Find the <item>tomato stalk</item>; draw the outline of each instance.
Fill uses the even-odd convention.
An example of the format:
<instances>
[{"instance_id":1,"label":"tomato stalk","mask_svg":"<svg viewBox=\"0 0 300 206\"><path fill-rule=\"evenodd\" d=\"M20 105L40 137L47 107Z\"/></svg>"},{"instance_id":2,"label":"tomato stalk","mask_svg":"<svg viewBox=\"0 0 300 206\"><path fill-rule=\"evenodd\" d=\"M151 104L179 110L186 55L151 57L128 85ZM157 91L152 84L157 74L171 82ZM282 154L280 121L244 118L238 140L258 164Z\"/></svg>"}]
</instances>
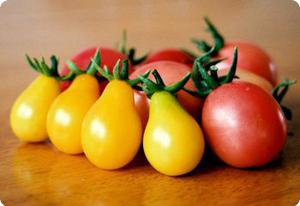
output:
<instances>
[{"instance_id":1,"label":"tomato stalk","mask_svg":"<svg viewBox=\"0 0 300 206\"><path fill-rule=\"evenodd\" d=\"M60 79L60 77L58 73L58 62L59 64L58 58L54 55L50 56L51 66L48 66L45 61L44 57L43 56L41 61L40 61L35 58L30 59L29 55L26 54L25 56L28 63L30 67L31 68L35 71L49 77L52 77L58 80Z\"/></svg>"},{"instance_id":2,"label":"tomato stalk","mask_svg":"<svg viewBox=\"0 0 300 206\"><path fill-rule=\"evenodd\" d=\"M94 76L96 75L97 71L96 67L95 69L95 64L91 63L93 62L91 60L90 62L86 69L82 70L78 67L71 61L70 60L66 62L71 71L67 76L70 76L70 79L74 79L77 76L83 74L88 74ZM99 65L101 64L101 56L99 50L97 50L93 58L92 58L95 63Z\"/></svg>"},{"instance_id":3,"label":"tomato stalk","mask_svg":"<svg viewBox=\"0 0 300 206\"><path fill-rule=\"evenodd\" d=\"M285 79L276 86L272 91L272 96L274 97L281 107L282 110L287 120L292 120L292 111L287 107L283 105L282 106L282 101L288 91L288 90L290 86L295 84L296 82L296 80L293 80Z\"/></svg>"},{"instance_id":4,"label":"tomato stalk","mask_svg":"<svg viewBox=\"0 0 300 206\"><path fill-rule=\"evenodd\" d=\"M213 56L217 54L218 51L224 47L225 43L225 41L223 37L216 28L213 24L209 19L208 17L204 17L205 22L207 26L207 30L211 35L214 41L214 46L212 46L208 43L206 41L193 38L191 39L192 43L194 43L199 50L203 52L207 52L212 49L211 48L215 47L215 49L211 55Z\"/></svg>"},{"instance_id":5,"label":"tomato stalk","mask_svg":"<svg viewBox=\"0 0 300 206\"><path fill-rule=\"evenodd\" d=\"M130 63L134 66L139 64L146 60L147 56L148 58L148 53L145 54L140 57L136 57L136 49L133 47L128 49L127 46L127 34L126 30L123 30L122 38L121 41L117 44L118 49L122 54L126 55L129 60Z\"/></svg>"},{"instance_id":6,"label":"tomato stalk","mask_svg":"<svg viewBox=\"0 0 300 206\"><path fill-rule=\"evenodd\" d=\"M210 65L209 69L205 68L205 64L209 59L211 54L215 51L215 47L214 47L210 49L211 50L200 57L198 57L194 62L192 75L191 77L197 90L198 91L192 91L185 88L184 89L184 90L192 95L201 97L205 97L210 93L216 88L224 84L232 82L232 80L236 77L235 75L237 66L238 54L238 49L235 47L234 51L233 60L227 75L219 77L218 74L218 68L212 64L217 62L217 63L222 60L217 60L212 63L210 61L209 65ZM206 66L207 68L207 63Z\"/></svg>"}]
</instances>

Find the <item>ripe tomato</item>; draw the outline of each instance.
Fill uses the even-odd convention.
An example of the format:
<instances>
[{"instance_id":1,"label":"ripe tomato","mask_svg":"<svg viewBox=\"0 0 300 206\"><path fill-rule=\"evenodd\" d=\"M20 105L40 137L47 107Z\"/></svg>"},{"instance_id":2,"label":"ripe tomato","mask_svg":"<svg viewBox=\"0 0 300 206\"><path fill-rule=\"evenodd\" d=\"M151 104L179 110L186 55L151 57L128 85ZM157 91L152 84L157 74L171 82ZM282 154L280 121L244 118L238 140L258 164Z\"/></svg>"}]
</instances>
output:
<instances>
[{"instance_id":1,"label":"ripe tomato","mask_svg":"<svg viewBox=\"0 0 300 206\"><path fill-rule=\"evenodd\" d=\"M217 65L218 69L219 67L224 67L224 66L228 68L232 61L232 57L231 54L233 53L234 47L238 47L239 53L239 58L237 64L237 68L250 71L264 78L270 82L274 87L277 83L277 68L268 54L262 49L258 46L252 43L241 41L225 41L223 37L219 32L213 23L206 17L204 19L207 26L207 30L211 35L214 40L214 46L215 50L213 56L220 58L228 58L223 61ZM202 50L202 52L207 52L213 47L206 42L202 40L192 39L192 42L196 45L198 49Z\"/></svg>"},{"instance_id":2,"label":"ripe tomato","mask_svg":"<svg viewBox=\"0 0 300 206\"><path fill-rule=\"evenodd\" d=\"M245 70L244 70L237 68L236 72L236 76L237 76L240 78L232 80L235 82L240 81L244 81L252 83L260 87L265 90L265 91L269 93L272 91L273 87L271 83L264 78L252 72ZM228 73L228 69L227 68L222 69L222 67L218 74L221 76L226 74Z\"/></svg>"},{"instance_id":3,"label":"ripe tomato","mask_svg":"<svg viewBox=\"0 0 300 206\"><path fill-rule=\"evenodd\" d=\"M277 83L277 69L275 65L272 60L266 52L254 44L240 41L233 41L225 43L224 47L218 52L217 58L223 58L225 57L228 58L218 64L217 67L220 68L229 67L232 61L232 55L234 47L238 47L239 51L239 57L237 67L241 70L247 70L256 74L264 78L270 82L274 87Z\"/></svg>"},{"instance_id":4,"label":"ripe tomato","mask_svg":"<svg viewBox=\"0 0 300 206\"><path fill-rule=\"evenodd\" d=\"M164 174L171 176L176 176L185 174L193 170L198 164L203 156L204 148L204 138L201 129L193 117L187 113L177 101L173 95L165 91L157 92L152 95L150 103L150 113L149 120L146 127L143 140L143 147L147 159L155 169Z\"/></svg>"},{"instance_id":5,"label":"ripe tomato","mask_svg":"<svg viewBox=\"0 0 300 206\"><path fill-rule=\"evenodd\" d=\"M49 138L56 148L61 151L65 153L72 154L77 154L82 153L81 136L81 127L83 119L85 115L92 105L98 98L100 94L99 84L96 78L91 75L87 74L81 74L75 78L70 87L58 96L53 103L50 108L47 117L47 129Z\"/></svg>"},{"instance_id":6,"label":"ripe tomato","mask_svg":"<svg viewBox=\"0 0 300 206\"><path fill-rule=\"evenodd\" d=\"M253 84L245 82L233 82L222 86L214 90L205 100L202 113L202 125L206 135L207 140L212 149L218 157L228 164L235 167L244 168L255 167L265 165L274 159L282 149L285 143L287 135L287 129L284 115L279 105L272 96L259 87Z\"/></svg>"},{"instance_id":7,"label":"ripe tomato","mask_svg":"<svg viewBox=\"0 0 300 206\"><path fill-rule=\"evenodd\" d=\"M166 84L171 84L177 82L182 78L189 72L191 72L191 68L183 64L175 62L167 61L158 61L138 67L130 76L130 79L135 78L149 70L153 71L155 69L157 70ZM201 112L202 100L189 94L182 90L177 93L177 98L180 104L195 118L199 118ZM149 109L149 101L147 97L144 92L135 91L135 105L140 116L144 127L147 124ZM194 84L193 84L192 80L189 80L185 87L191 90L195 90ZM150 79L153 80L153 78L151 75Z\"/></svg>"},{"instance_id":8,"label":"ripe tomato","mask_svg":"<svg viewBox=\"0 0 300 206\"><path fill-rule=\"evenodd\" d=\"M59 85L58 81L54 78L43 75L40 75L25 89L17 99L14 104L11 111L10 117L10 121L11 127L13 131L18 138L23 141L30 142L38 142L47 139L46 120L47 114L50 107L55 98L59 95L60 91Z\"/></svg>"},{"instance_id":9,"label":"ripe tomato","mask_svg":"<svg viewBox=\"0 0 300 206\"><path fill-rule=\"evenodd\" d=\"M91 108L84 119L82 126L82 144L84 153L91 162L98 167L104 169L117 169L122 167L129 163L134 157L140 148L142 137L142 127L140 118L134 106L134 101L133 90L130 85L123 81L115 79L108 83L101 96Z\"/></svg>"},{"instance_id":10,"label":"ripe tomato","mask_svg":"<svg viewBox=\"0 0 300 206\"><path fill-rule=\"evenodd\" d=\"M165 49L159 50L149 55L145 62L146 64L159 61L172 61L188 65L190 67L192 67L194 59L192 56L183 51L179 49L172 48L169 48Z\"/></svg>"},{"instance_id":11,"label":"ripe tomato","mask_svg":"<svg viewBox=\"0 0 300 206\"><path fill-rule=\"evenodd\" d=\"M101 68L102 66L102 69L105 64L109 69L111 71L118 60L125 60L127 57L123 54L118 51L115 50L110 48L100 47L99 50L101 54ZM72 62L78 67L82 70L86 69L90 63L90 59L94 56L98 48L97 47L93 47L84 50L80 52L73 57L71 59ZM67 75L70 71L69 67L65 64L62 69L60 75L63 76ZM70 85L70 81L66 81L61 83L61 89L64 90ZM129 73L133 71L132 70L129 66ZM106 84L105 82L102 86L103 89Z\"/></svg>"},{"instance_id":12,"label":"ripe tomato","mask_svg":"<svg viewBox=\"0 0 300 206\"><path fill-rule=\"evenodd\" d=\"M58 65L58 60L56 56L52 55L50 59L51 61L51 66L48 66L45 62L44 58L40 61L35 58L31 59L27 54L26 58L30 67L37 72L41 74L25 89L17 99L14 104L11 111L10 116L10 121L11 127L13 131L18 138L23 141L30 142L38 142L47 139L46 123L46 119L48 111L51 105L54 100L60 93L59 82L58 83L59 76L57 71Z\"/></svg>"}]
</instances>

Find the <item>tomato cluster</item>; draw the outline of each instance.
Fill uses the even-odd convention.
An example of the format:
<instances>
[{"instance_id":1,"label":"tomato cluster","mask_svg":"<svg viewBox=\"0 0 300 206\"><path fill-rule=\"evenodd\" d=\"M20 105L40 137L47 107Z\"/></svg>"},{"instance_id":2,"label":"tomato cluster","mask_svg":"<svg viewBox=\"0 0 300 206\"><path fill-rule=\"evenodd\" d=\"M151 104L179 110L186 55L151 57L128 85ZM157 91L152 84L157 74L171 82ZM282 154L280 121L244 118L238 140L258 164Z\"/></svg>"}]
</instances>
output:
<instances>
[{"instance_id":1,"label":"tomato cluster","mask_svg":"<svg viewBox=\"0 0 300 206\"><path fill-rule=\"evenodd\" d=\"M217 157L229 165L240 168L247 168L263 166L274 160L282 150L287 138L287 119L291 119L291 111L280 103L293 81L285 80L277 86L277 70L268 54L254 44L234 41L226 42L211 22L205 18L208 29L215 42L211 45L203 40L191 39L202 52L199 56L185 50L169 48L160 50L147 56L135 58L135 48L127 49L125 44L121 44L120 51L111 48L93 47L80 52L64 65L60 73L58 71L58 61L55 56L51 56L51 66L47 65L44 59L40 61L25 55L31 68L40 73L39 77L31 83L15 102L12 108L10 118L12 130L19 139L26 142L40 142L48 138L58 150L68 154L84 154L90 162L100 168L110 170L121 168L128 164L137 154L141 146L148 161L157 171L170 176L183 175L193 170L201 160L206 146L210 147Z\"/></svg>"}]
</instances>

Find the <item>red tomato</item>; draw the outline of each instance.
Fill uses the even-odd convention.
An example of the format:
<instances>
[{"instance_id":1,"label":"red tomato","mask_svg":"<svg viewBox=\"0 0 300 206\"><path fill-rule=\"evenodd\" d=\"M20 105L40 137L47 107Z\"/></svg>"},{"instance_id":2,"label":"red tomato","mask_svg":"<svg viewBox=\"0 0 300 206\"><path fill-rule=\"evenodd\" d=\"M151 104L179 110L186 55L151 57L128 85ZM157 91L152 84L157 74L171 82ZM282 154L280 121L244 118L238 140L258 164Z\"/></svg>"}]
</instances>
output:
<instances>
[{"instance_id":1,"label":"red tomato","mask_svg":"<svg viewBox=\"0 0 300 206\"><path fill-rule=\"evenodd\" d=\"M119 59L124 60L128 58L123 54L118 51L115 50L110 48L100 47L99 50L100 50L101 58L101 66L102 68L105 64L109 69L111 73L113 71L112 70L114 66ZM95 54L98 48L97 47L93 47L82 51L77 54L73 57L71 59L77 67L78 67L82 70L86 69L90 62L90 60ZM61 77L62 76L69 74L70 70L66 64L65 64L62 69L60 73ZM61 86L61 90L65 90L70 84L69 80L61 83L60 88ZM132 70L128 72L131 74ZM106 81L105 83L102 84L106 84Z\"/></svg>"},{"instance_id":2,"label":"red tomato","mask_svg":"<svg viewBox=\"0 0 300 206\"><path fill-rule=\"evenodd\" d=\"M282 149L286 141L287 133L285 118L283 113L279 105L273 97L259 87L253 84L245 82L233 82L222 86L213 91L205 100L202 112L202 125L205 132L208 143L217 156L226 163L235 167L242 168L256 167L264 165L272 161L279 153Z\"/></svg>"},{"instance_id":3,"label":"red tomato","mask_svg":"<svg viewBox=\"0 0 300 206\"><path fill-rule=\"evenodd\" d=\"M245 70L237 68L236 75L240 78L232 80L235 82L242 81L243 81L252 83L260 87L265 90L265 91L269 93L272 91L273 87L269 81L268 81L264 78L252 72ZM221 69L218 74L221 76L227 74L228 70L229 69Z\"/></svg>"},{"instance_id":4,"label":"red tomato","mask_svg":"<svg viewBox=\"0 0 300 206\"><path fill-rule=\"evenodd\" d=\"M194 58L185 52L179 49L171 48L167 48L169 49L163 49L155 52L149 55L145 62L146 64L149 63L159 61L172 61L182 63L192 67L194 59Z\"/></svg>"},{"instance_id":5,"label":"red tomato","mask_svg":"<svg viewBox=\"0 0 300 206\"><path fill-rule=\"evenodd\" d=\"M277 84L277 69L275 65L267 53L256 45L245 42L237 41L235 42L230 42L226 43L224 47L218 52L217 58L221 58L225 57L228 58L218 64L217 67L221 69L225 67L229 67L232 62L232 55L234 47L237 46L239 51L238 64L237 63L238 68L250 71L266 79L274 86Z\"/></svg>"},{"instance_id":6,"label":"red tomato","mask_svg":"<svg viewBox=\"0 0 300 206\"><path fill-rule=\"evenodd\" d=\"M134 71L130 76L130 79L135 78L139 75L143 74L149 70L153 71L155 69L158 71L166 85L168 85L179 81L189 72L191 72L191 68L183 64L175 62L169 61L159 61L155 62L141 66ZM177 98L181 105L193 116L198 119L200 115L202 106L202 100L189 94L182 90L177 93ZM148 99L144 92L139 91L135 91L135 104L140 116L142 120L144 128L148 119L148 115L149 109L148 111L149 104ZM186 88L194 91L195 89L193 82L190 79L185 86ZM153 80L153 76L152 75L148 77Z\"/></svg>"}]
</instances>

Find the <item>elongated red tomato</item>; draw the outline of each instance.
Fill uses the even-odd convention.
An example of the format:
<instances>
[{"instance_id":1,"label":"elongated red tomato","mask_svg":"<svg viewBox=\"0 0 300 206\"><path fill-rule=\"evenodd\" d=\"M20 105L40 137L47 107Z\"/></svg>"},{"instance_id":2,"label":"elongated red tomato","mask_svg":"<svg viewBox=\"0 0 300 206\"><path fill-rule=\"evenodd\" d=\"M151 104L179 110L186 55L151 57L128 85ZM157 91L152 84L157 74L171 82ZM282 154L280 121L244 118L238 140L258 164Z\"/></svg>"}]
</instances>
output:
<instances>
[{"instance_id":1,"label":"elongated red tomato","mask_svg":"<svg viewBox=\"0 0 300 206\"><path fill-rule=\"evenodd\" d=\"M135 78L139 75L143 74L149 70L153 71L155 69L158 71L164 81L168 85L177 82L183 78L188 72L191 72L191 68L183 64L175 62L167 61L158 61L138 67L130 76L130 79ZM194 117L198 119L200 115L202 106L202 100L189 94L182 90L177 93L177 98L181 105ZM135 91L135 105L137 109L142 120L143 126L145 126L148 119L149 107L149 102L147 97L144 92ZM192 80L189 80L185 87L191 90L195 90L194 84L193 84ZM153 80L153 77L148 77Z\"/></svg>"},{"instance_id":2,"label":"elongated red tomato","mask_svg":"<svg viewBox=\"0 0 300 206\"><path fill-rule=\"evenodd\" d=\"M179 49L173 48L165 48L167 49L162 49L155 52L149 55L145 62L146 64L159 61L172 61L185 64L191 67L192 67L194 59L194 58L185 52Z\"/></svg>"},{"instance_id":3,"label":"elongated red tomato","mask_svg":"<svg viewBox=\"0 0 300 206\"><path fill-rule=\"evenodd\" d=\"M277 83L277 70L276 66L268 54L262 49L256 45L247 42L239 41L226 42L226 43L222 49L218 53L217 58L221 58L225 57L228 58L218 64L217 67L220 69L227 68L231 65L232 59L232 55L234 47L238 47L239 51L239 57L238 61L237 66L240 70L247 70L256 74L264 78L270 82L274 87Z\"/></svg>"},{"instance_id":4,"label":"elongated red tomato","mask_svg":"<svg viewBox=\"0 0 300 206\"><path fill-rule=\"evenodd\" d=\"M99 49L101 56L101 66L102 68L105 64L109 69L111 73L113 71L112 70L117 61L120 59L121 61L126 59L127 57L123 54L111 48L100 47ZM84 50L80 52L73 57L71 59L72 62L78 67L82 70L86 69L90 62L90 60L95 54L98 48L99 47L93 47ZM67 75L70 71L69 67L65 64L62 69L60 73L61 76ZM66 82L61 83L60 88L61 86L61 90L65 90L68 86L69 88L70 82L68 81L64 81ZM130 72L131 74L132 70L129 66L129 74ZM105 80L105 84L107 83Z\"/></svg>"},{"instance_id":5,"label":"elongated red tomato","mask_svg":"<svg viewBox=\"0 0 300 206\"><path fill-rule=\"evenodd\" d=\"M210 146L217 156L226 163L235 167L244 168L255 167L264 165L272 161L279 153L283 148L286 141L287 133L285 118L280 106L272 96L259 87L253 84L245 82L233 82L222 86L213 91L205 100L202 112L202 125L207 139Z\"/></svg>"}]
</instances>

